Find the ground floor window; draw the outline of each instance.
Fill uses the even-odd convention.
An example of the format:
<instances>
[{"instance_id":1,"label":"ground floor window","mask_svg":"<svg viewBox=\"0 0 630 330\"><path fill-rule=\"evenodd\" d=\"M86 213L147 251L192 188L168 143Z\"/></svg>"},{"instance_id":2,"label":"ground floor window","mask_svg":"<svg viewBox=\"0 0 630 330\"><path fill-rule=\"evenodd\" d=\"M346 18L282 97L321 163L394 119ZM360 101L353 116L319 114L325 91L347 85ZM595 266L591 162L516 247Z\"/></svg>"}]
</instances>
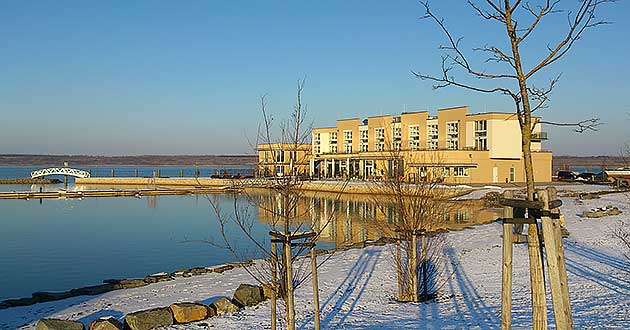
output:
<instances>
[{"instance_id":1,"label":"ground floor window","mask_svg":"<svg viewBox=\"0 0 630 330\"><path fill-rule=\"evenodd\" d=\"M514 182L515 180L515 168L513 167L510 168L509 180L510 182Z\"/></svg>"},{"instance_id":2,"label":"ground floor window","mask_svg":"<svg viewBox=\"0 0 630 330\"><path fill-rule=\"evenodd\" d=\"M453 170L453 175L456 177L468 177L469 175L469 169L466 167L454 167Z\"/></svg>"},{"instance_id":3,"label":"ground floor window","mask_svg":"<svg viewBox=\"0 0 630 330\"><path fill-rule=\"evenodd\" d=\"M284 174L284 166L277 166L276 165L275 170L276 175L281 176Z\"/></svg>"}]
</instances>

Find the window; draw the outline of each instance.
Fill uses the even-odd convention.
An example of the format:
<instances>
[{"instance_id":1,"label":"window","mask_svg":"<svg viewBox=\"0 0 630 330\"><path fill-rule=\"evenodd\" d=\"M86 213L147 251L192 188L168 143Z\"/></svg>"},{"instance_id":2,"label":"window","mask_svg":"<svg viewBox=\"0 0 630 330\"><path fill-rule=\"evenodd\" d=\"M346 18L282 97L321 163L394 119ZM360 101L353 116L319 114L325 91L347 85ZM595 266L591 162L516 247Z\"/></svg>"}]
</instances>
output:
<instances>
[{"instance_id":1,"label":"window","mask_svg":"<svg viewBox=\"0 0 630 330\"><path fill-rule=\"evenodd\" d=\"M367 152L368 150L368 130L366 129L360 129L359 134L360 132L360 151L363 152Z\"/></svg>"},{"instance_id":2,"label":"window","mask_svg":"<svg viewBox=\"0 0 630 330\"><path fill-rule=\"evenodd\" d=\"M284 166L276 166L275 168L275 172L277 176L282 176L284 173Z\"/></svg>"},{"instance_id":3,"label":"window","mask_svg":"<svg viewBox=\"0 0 630 330\"><path fill-rule=\"evenodd\" d=\"M321 154L321 146L317 145L315 145L313 149L315 155Z\"/></svg>"},{"instance_id":4,"label":"window","mask_svg":"<svg viewBox=\"0 0 630 330\"><path fill-rule=\"evenodd\" d=\"M447 122L446 124L447 132L446 141L446 145L447 149L452 150L457 150L458 148L459 134L459 122Z\"/></svg>"},{"instance_id":5,"label":"window","mask_svg":"<svg viewBox=\"0 0 630 330\"><path fill-rule=\"evenodd\" d=\"M352 131L350 130L344 130L343 132L344 138L343 142L344 146L343 146L345 154L346 153L352 153Z\"/></svg>"},{"instance_id":6,"label":"window","mask_svg":"<svg viewBox=\"0 0 630 330\"><path fill-rule=\"evenodd\" d=\"M329 148L329 152L332 153L337 153L337 145L330 145Z\"/></svg>"},{"instance_id":7,"label":"window","mask_svg":"<svg viewBox=\"0 0 630 330\"><path fill-rule=\"evenodd\" d=\"M515 168L513 167L510 168L509 176L509 180L510 182L514 182L515 180Z\"/></svg>"},{"instance_id":8,"label":"window","mask_svg":"<svg viewBox=\"0 0 630 330\"><path fill-rule=\"evenodd\" d=\"M285 160L284 153L282 150L275 150L273 151L274 155L274 161L278 163L284 163Z\"/></svg>"},{"instance_id":9,"label":"window","mask_svg":"<svg viewBox=\"0 0 630 330\"><path fill-rule=\"evenodd\" d=\"M485 120L478 120L480 121L475 121L475 149L478 150L488 150L487 145L487 121Z\"/></svg>"},{"instance_id":10,"label":"window","mask_svg":"<svg viewBox=\"0 0 630 330\"><path fill-rule=\"evenodd\" d=\"M384 128L375 128L375 147L376 151L384 151L385 143Z\"/></svg>"},{"instance_id":11,"label":"window","mask_svg":"<svg viewBox=\"0 0 630 330\"><path fill-rule=\"evenodd\" d=\"M329 136L329 143L332 144L336 144L337 142L337 132L331 132Z\"/></svg>"},{"instance_id":12,"label":"window","mask_svg":"<svg viewBox=\"0 0 630 330\"><path fill-rule=\"evenodd\" d=\"M438 149L438 124L428 124L427 127L427 143L428 149L434 150Z\"/></svg>"},{"instance_id":13,"label":"window","mask_svg":"<svg viewBox=\"0 0 630 330\"><path fill-rule=\"evenodd\" d=\"M469 169L466 167L454 167L453 170L453 175L456 177L468 177L469 175Z\"/></svg>"},{"instance_id":14,"label":"window","mask_svg":"<svg viewBox=\"0 0 630 330\"><path fill-rule=\"evenodd\" d=\"M412 150L418 150L420 147L420 136L419 125L410 125L412 126L408 126L409 132L409 149Z\"/></svg>"}]
</instances>

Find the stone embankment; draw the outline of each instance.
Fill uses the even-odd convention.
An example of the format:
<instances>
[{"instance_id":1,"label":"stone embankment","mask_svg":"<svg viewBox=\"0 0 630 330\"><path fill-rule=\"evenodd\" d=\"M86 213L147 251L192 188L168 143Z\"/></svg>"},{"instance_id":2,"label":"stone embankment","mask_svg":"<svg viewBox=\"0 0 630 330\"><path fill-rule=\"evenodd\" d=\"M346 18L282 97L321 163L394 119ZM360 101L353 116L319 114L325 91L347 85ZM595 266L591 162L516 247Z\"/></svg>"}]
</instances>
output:
<instances>
[{"instance_id":1,"label":"stone embankment","mask_svg":"<svg viewBox=\"0 0 630 330\"><path fill-rule=\"evenodd\" d=\"M0 184L58 184L63 182L58 179L36 178L14 178L10 179L0 179Z\"/></svg>"},{"instance_id":2,"label":"stone embankment","mask_svg":"<svg viewBox=\"0 0 630 330\"><path fill-rule=\"evenodd\" d=\"M88 330L120 330L124 329L135 330L147 330L177 324L184 324L201 321L219 315L235 313L243 308L255 306L267 299L261 286L241 284L236 290L232 298L222 297L208 305L195 302L181 302L172 304L168 306L139 311L127 314L124 318L124 324L111 316L102 317L90 323ZM85 330L85 325L77 321L44 318L38 321L36 326L36 330Z\"/></svg>"}]
</instances>

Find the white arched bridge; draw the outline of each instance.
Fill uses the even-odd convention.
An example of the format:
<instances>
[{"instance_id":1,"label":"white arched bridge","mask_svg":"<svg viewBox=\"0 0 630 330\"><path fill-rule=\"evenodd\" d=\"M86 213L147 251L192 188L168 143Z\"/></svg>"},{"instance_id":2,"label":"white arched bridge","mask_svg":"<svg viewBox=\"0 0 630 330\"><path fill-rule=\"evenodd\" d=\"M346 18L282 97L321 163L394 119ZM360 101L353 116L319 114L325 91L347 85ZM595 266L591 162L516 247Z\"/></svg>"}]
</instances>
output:
<instances>
[{"instance_id":1,"label":"white arched bridge","mask_svg":"<svg viewBox=\"0 0 630 330\"><path fill-rule=\"evenodd\" d=\"M86 178L90 177L90 173L86 171L67 167L62 167L58 168L49 168L37 170L31 172L31 178L35 178L42 177L50 175L61 175L72 176L80 178Z\"/></svg>"}]
</instances>

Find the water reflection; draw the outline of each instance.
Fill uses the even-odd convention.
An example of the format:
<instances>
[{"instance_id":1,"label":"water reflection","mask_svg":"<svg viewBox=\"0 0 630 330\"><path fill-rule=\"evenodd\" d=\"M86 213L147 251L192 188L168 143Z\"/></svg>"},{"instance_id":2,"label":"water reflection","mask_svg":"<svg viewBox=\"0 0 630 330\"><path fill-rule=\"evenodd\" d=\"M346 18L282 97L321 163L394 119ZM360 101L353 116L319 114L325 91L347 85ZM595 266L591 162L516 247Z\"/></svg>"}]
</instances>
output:
<instances>
[{"instance_id":1,"label":"water reflection","mask_svg":"<svg viewBox=\"0 0 630 330\"><path fill-rule=\"evenodd\" d=\"M394 229L399 221L395 206L382 201L379 206L374 198L366 195L355 195L345 194L340 197L328 194L318 194L312 193L300 198L295 202L296 206L291 208L291 217L294 227L301 226L300 230L305 230L309 228L321 233L319 241L330 242L340 246L363 242L370 240L377 240L383 237L394 237ZM443 202L445 206L439 208L445 211L440 214L440 219L436 219L436 230L460 230L475 225L489 223L497 219L501 215L501 210L486 208L478 201L451 201ZM281 213L281 209L284 204L280 193L268 192L255 195L258 212L259 221L269 226L273 223L273 213Z\"/></svg>"}]
</instances>

